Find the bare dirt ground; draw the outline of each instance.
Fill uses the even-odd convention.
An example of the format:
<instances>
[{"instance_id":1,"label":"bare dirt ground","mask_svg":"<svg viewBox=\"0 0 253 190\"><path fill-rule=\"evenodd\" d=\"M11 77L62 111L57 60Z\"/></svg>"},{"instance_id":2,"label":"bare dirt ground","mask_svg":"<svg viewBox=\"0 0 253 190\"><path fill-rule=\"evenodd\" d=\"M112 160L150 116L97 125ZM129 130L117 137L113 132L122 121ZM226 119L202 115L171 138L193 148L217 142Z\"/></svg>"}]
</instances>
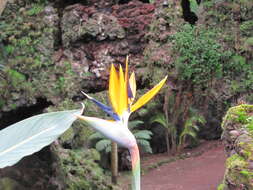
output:
<instances>
[{"instance_id":1,"label":"bare dirt ground","mask_svg":"<svg viewBox=\"0 0 253 190\"><path fill-rule=\"evenodd\" d=\"M218 141L213 141L209 142L203 142L198 148L190 150L185 150L185 155L189 155L189 158L183 159L179 159L173 162L162 164L161 166L150 169L150 165L154 165L154 163L160 163L164 160L168 160L168 156L165 154L146 156L142 161L142 169L145 171L143 176L142 174L141 185L141 189L146 190L216 190L218 185L222 182L223 174L224 176L225 157L223 145ZM126 184L121 187L125 190L129 189L129 186Z\"/></svg>"}]
</instances>

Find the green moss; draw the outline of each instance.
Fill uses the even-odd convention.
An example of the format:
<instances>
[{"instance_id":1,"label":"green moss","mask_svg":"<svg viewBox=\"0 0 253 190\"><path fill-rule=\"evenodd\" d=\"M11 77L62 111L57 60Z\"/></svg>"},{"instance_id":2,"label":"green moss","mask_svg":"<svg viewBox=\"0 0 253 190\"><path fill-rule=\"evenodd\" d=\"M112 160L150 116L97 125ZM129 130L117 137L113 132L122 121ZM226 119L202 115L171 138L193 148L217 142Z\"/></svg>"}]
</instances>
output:
<instances>
[{"instance_id":1,"label":"green moss","mask_svg":"<svg viewBox=\"0 0 253 190\"><path fill-rule=\"evenodd\" d=\"M253 116L251 116L247 119L248 123L246 126L246 127L249 131L252 136L253 136Z\"/></svg>"},{"instance_id":2,"label":"green moss","mask_svg":"<svg viewBox=\"0 0 253 190\"><path fill-rule=\"evenodd\" d=\"M253 143L251 143L252 141L251 137L250 139L248 139L244 138L244 140L247 142L242 142L238 143L237 147L241 150L240 153L246 160L253 160Z\"/></svg>"},{"instance_id":3,"label":"green moss","mask_svg":"<svg viewBox=\"0 0 253 190\"><path fill-rule=\"evenodd\" d=\"M226 171L227 178L235 183L239 187L240 184L244 184L249 186L250 185L250 181L249 181L248 177L245 177L245 172L249 172L247 166L248 168L248 164L246 160L242 157L236 154L234 154L234 155L228 158L226 162L227 172ZM244 171L242 174L241 171Z\"/></svg>"},{"instance_id":4,"label":"green moss","mask_svg":"<svg viewBox=\"0 0 253 190\"><path fill-rule=\"evenodd\" d=\"M68 129L68 130L64 132L65 133L61 135L59 139L62 144L65 143L69 143L73 140L75 133L74 135L74 131L72 127Z\"/></svg>"},{"instance_id":5,"label":"green moss","mask_svg":"<svg viewBox=\"0 0 253 190\"><path fill-rule=\"evenodd\" d=\"M234 147L234 150L236 153L229 157L226 162L226 170L224 179L224 183L226 187L232 185L235 189L243 186L246 189L253 189L253 185L252 181L253 175L253 171L251 168L251 162L253 159L253 144L252 138L247 131L249 131L248 126L253 120L252 116L253 112L253 105L241 104L243 105L236 106L229 109L223 121L223 128L228 135L230 130L234 130L241 131L240 135L236 139L233 143L228 141L229 137L224 137L227 138L227 143L232 143Z\"/></svg>"},{"instance_id":6,"label":"green moss","mask_svg":"<svg viewBox=\"0 0 253 190\"><path fill-rule=\"evenodd\" d=\"M253 172L247 171L248 170L244 170L240 171L240 173L241 174L248 179L248 180L253 178Z\"/></svg>"},{"instance_id":7,"label":"green moss","mask_svg":"<svg viewBox=\"0 0 253 190\"><path fill-rule=\"evenodd\" d=\"M0 37L0 65L4 65L1 68L0 87L0 99L2 103L3 110L8 111L13 109L12 104L16 104L17 108L24 105L28 106L35 103L37 98L43 97L55 104L57 104L66 98L70 99L81 91L80 86L84 83L80 76L72 70L72 65L68 62L63 62L55 64L52 58L55 51L55 45L57 41L58 23L58 18L56 10L52 7L52 15L42 14L46 5L44 1L37 1L37 3L32 3L28 4L24 7L17 7L16 4L9 4L10 7L6 9L4 15L0 19L0 26L1 30ZM20 101L13 96L14 93L22 97L22 101ZM50 22L48 18L50 15Z\"/></svg>"},{"instance_id":8,"label":"green moss","mask_svg":"<svg viewBox=\"0 0 253 190\"><path fill-rule=\"evenodd\" d=\"M246 39L244 43L244 49L250 51L252 51L253 47L253 37L250 37Z\"/></svg>"},{"instance_id":9,"label":"green moss","mask_svg":"<svg viewBox=\"0 0 253 190\"><path fill-rule=\"evenodd\" d=\"M224 184L220 184L217 189L218 190L222 190L226 187L225 186Z\"/></svg>"},{"instance_id":10,"label":"green moss","mask_svg":"<svg viewBox=\"0 0 253 190\"><path fill-rule=\"evenodd\" d=\"M248 123L249 113L253 113L253 105L241 104L243 105L236 106L229 109L223 120L222 126L223 128L227 125L224 125L228 122L232 122L242 124L246 124Z\"/></svg>"},{"instance_id":11,"label":"green moss","mask_svg":"<svg viewBox=\"0 0 253 190\"><path fill-rule=\"evenodd\" d=\"M102 169L93 161L98 158L94 158L94 150L90 151L91 150L85 150L81 149L71 150L62 149L58 147L56 150L57 152L59 163L61 173L68 190L88 190L86 189L93 190L99 189L103 190L107 190L112 189L112 186L107 182L108 180L104 174Z\"/></svg>"},{"instance_id":12,"label":"green moss","mask_svg":"<svg viewBox=\"0 0 253 190\"><path fill-rule=\"evenodd\" d=\"M250 36L249 37L253 35L252 33L253 29L253 21L251 20L243 22L240 26L240 30L242 34L242 35L246 36Z\"/></svg>"},{"instance_id":13,"label":"green moss","mask_svg":"<svg viewBox=\"0 0 253 190\"><path fill-rule=\"evenodd\" d=\"M0 189L7 190L14 190L18 189L21 190L25 190L25 188L21 186L18 182L10 178L4 177L5 178L0 178Z\"/></svg>"},{"instance_id":14,"label":"green moss","mask_svg":"<svg viewBox=\"0 0 253 190\"><path fill-rule=\"evenodd\" d=\"M243 157L242 157L237 154L235 154L233 155L227 159L226 163L226 167L229 169L239 166L240 167L244 167L246 163Z\"/></svg>"},{"instance_id":15,"label":"green moss","mask_svg":"<svg viewBox=\"0 0 253 190\"><path fill-rule=\"evenodd\" d=\"M36 15L43 11L44 8L43 5L39 4L33 4L31 8L27 11L27 15L32 16Z\"/></svg>"}]
</instances>

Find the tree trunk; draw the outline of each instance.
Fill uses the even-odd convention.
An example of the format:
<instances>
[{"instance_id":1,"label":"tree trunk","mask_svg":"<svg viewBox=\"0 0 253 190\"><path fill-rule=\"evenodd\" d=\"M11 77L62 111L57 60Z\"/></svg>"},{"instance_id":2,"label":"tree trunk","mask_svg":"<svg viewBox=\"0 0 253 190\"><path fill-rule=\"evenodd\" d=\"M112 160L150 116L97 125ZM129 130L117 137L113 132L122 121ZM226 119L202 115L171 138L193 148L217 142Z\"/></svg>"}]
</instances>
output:
<instances>
[{"instance_id":1,"label":"tree trunk","mask_svg":"<svg viewBox=\"0 0 253 190\"><path fill-rule=\"evenodd\" d=\"M117 145L116 143L112 141L111 146L111 171L112 175L111 180L113 184L117 184L118 170L118 150Z\"/></svg>"},{"instance_id":2,"label":"tree trunk","mask_svg":"<svg viewBox=\"0 0 253 190\"><path fill-rule=\"evenodd\" d=\"M166 135L165 133L166 139L167 152L168 156L170 153L170 149L169 136L169 131L168 130L170 129L166 129Z\"/></svg>"},{"instance_id":3,"label":"tree trunk","mask_svg":"<svg viewBox=\"0 0 253 190\"><path fill-rule=\"evenodd\" d=\"M166 123L167 123L165 136L166 140L167 152L168 156L170 153L170 145L169 141L170 135L169 131L171 131L169 124L169 98L172 92L170 88L169 87L166 93L165 91L164 101L163 110L165 114Z\"/></svg>"}]
</instances>

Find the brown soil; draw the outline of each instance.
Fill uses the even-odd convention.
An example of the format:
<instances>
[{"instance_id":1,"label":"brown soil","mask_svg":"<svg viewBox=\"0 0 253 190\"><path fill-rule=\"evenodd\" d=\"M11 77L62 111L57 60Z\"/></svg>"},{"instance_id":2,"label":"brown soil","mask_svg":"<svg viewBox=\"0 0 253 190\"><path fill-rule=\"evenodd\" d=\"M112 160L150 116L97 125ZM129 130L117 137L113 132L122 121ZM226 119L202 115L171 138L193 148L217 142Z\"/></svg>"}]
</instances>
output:
<instances>
[{"instance_id":1,"label":"brown soil","mask_svg":"<svg viewBox=\"0 0 253 190\"><path fill-rule=\"evenodd\" d=\"M203 142L198 148L190 150L186 150L183 155L189 157L184 159L178 159L172 163L167 154L153 155L146 157L142 160L142 171L145 171L142 177L141 182L141 189L144 190L216 190L218 185L222 182L223 177L224 173L225 159L224 149L221 143L216 141L211 142ZM130 188L125 184L122 189L126 190ZM164 164L160 163L171 162ZM156 167L158 165L162 166Z\"/></svg>"}]
</instances>

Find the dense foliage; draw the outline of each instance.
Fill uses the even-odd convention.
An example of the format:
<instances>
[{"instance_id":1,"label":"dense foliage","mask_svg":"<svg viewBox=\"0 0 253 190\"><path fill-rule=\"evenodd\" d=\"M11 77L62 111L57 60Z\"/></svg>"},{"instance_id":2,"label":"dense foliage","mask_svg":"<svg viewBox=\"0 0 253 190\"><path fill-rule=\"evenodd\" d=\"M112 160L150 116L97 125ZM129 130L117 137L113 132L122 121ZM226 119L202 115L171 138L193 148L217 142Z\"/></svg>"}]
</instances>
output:
<instances>
[{"instance_id":1,"label":"dense foliage","mask_svg":"<svg viewBox=\"0 0 253 190\"><path fill-rule=\"evenodd\" d=\"M176 55L175 66L177 70L179 79L186 81L190 81L195 86L208 87L212 87L213 81L220 79L225 79L224 82L228 82L228 80L232 80L230 83L232 88L238 92L243 91L252 90L253 78L252 63L243 56L238 54L232 50L226 50L221 44L217 38L219 32L211 29L206 29L202 27L197 27L186 24L173 36L173 48ZM250 27L250 23L246 23L240 27L242 28L246 28Z\"/></svg>"},{"instance_id":2,"label":"dense foliage","mask_svg":"<svg viewBox=\"0 0 253 190\"><path fill-rule=\"evenodd\" d=\"M207 86L211 82L214 77L221 77L223 68L222 63L223 58L227 56L225 51L224 53L222 47L215 39L215 32L201 28L194 27L190 25L186 24L181 29L181 30L174 35L174 52L179 55L175 61L175 65L177 69L178 73L178 77L182 80L190 80L195 85Z\"/></svg>"}]
</instances>

